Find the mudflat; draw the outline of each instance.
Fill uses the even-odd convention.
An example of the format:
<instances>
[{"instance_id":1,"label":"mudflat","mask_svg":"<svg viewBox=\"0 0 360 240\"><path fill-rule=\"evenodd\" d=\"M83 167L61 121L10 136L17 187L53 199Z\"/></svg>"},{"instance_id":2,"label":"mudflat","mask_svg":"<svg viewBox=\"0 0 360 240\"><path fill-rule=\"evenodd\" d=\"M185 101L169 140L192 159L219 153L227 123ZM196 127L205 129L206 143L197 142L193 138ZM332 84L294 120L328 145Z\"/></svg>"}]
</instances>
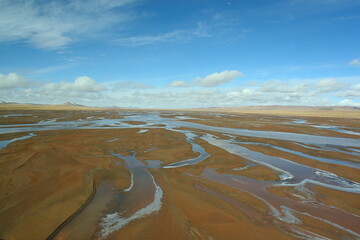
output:
<instances>
[{"instance_id":1,"label":"mudflat","mask_svg":"<svg viewBox=\"0 0 360 240\"><path fill-rule=\"evenodd\" d=\"M235 239L360 239L360 113L354 110L323 109L332 113L325 116L302 109L293 114L258 112L216 111L170 111L160 110L146 111L76 108L13 108L8 106L0 111L0 239Z\"/></svg>"}]
</instances>

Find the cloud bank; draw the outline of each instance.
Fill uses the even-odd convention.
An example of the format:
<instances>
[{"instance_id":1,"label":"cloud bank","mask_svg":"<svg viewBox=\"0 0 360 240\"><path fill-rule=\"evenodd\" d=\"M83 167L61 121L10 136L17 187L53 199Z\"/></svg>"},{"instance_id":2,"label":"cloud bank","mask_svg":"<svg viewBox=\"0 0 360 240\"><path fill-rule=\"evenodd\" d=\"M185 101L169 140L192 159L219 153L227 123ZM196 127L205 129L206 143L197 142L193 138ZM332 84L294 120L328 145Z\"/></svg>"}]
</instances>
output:
<instances>
[{"instance_id":1,"label":"cloud bank","mask_svg":"<svg viewBox=\"0 0 360 240\"><path fill-rule=\"evenodd\" d=\"M99 92L105 90L105 87L96 82L95 80L90 78L86 76L81 76L76 78L74 82L69 82L53 83L49 83L43 86L43 89L47 91L61 91L80 92Z\"/></svg>"},{"instance_id":2,"label":"cloud bank","mask_svg":"<svg viewBox=\"0 0 360 240\"><path fill-rule=\"evenodd\" d=\"M23 77L22 77L15 73L1 74L0 72L0 89L4 89L19 88L24 88L28 86L28 80Z\"/></svg>"},{"instance_id":3,"label":"cloud bank","mask_svg":"<svg viewBox=\"0 0 360 240\"><path fill-rule=\"evenodd\" d=\"M235 71L225 71L220 73L212 74L200 79L196 77L191 84L197 80L196 87L180 88L187 84L185 81L172 82L173 86L155 87L130 81L102 84L87 76L79 76L72 81L64 82L48 82L43 83L30 81L16 73L0 74L0 100L14 102L51 103L61 103L69 101L91 106L111 106L116 105L124 107L151 108L182 108L205 107L245 106L264 105L304 105L313 106L336 105L345 105L360 106L360 76L337 78L299 79L283 81L279 80L270 80L249 85L240 83L233 87L206 87L222 84L242 74Z\"/></svg>"},{"instance_id":4,"label":"cloud bank","mask_svg":"<svg viewBox=\"0 0 360 240\"><path fill-rule=\"evenodd\" d=\"M75 101L84 103L95 102L101 99L106 99L106 96L102 94L107 88L90 77L84 76L80 76L76 78L71 82L50 82L46 83L31 81L15 73L3 74L0 73L0 92L1 100L8 101L20 102L43 103L45 104L50 103L60 103L70 101Z\"/></svg>"}]
</instances>

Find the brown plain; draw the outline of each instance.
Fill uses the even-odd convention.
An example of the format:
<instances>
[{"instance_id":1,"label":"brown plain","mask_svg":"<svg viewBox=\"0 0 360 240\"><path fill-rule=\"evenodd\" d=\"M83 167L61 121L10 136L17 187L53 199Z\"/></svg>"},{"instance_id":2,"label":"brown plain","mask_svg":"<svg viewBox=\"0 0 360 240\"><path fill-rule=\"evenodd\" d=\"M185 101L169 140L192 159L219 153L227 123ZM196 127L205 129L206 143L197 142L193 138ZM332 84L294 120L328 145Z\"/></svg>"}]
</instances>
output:
<instances>
[{"instance_id":1,"label":"brown plain","mask_svg":"<svg viewBox=\"0 0 360 240\"><path fill-rule=\"evenodd\" d=\"M137 151L137 158L141 160L160 160L165 164L172 163L196 157L190 144L184 140L184 134L159 128L155 128L141 134L137 133L140 129L101 129L38 131L35 137L11 144L0 151L0 238L11 240L20 239L46 239L56 228L90 201L97 186L104 181L110 181L116 189L126 189L130 183L130 174L124 164L118 164L119 160L108 153L113 152L128 156L133 151ZM249 193L221 184L201 178L201 173L207 168L217 169L218 173L227 173L236 174L263 181L278 180L277 176L272 169L262 166L258 166L235 172L231 169L245 166L245 160L238 156L229 153L202 140L196 140L212 157L193 166L165 170L159 169L150 169L164 193L162 209L157 213L133 222L114 234L108 239L283 239L296 239L286 234L268 217L269 209L264 203ZM275 109L263 108L229 108L225 109L210 109L211 111L250 114L246 126L251 126L259 116L272 116L275 123L285 120L280 116L292 116L311 117L320 123L335 120L353 126L360 117L359 110L335 108L323 110L317 108ZM105 109L77 107L7 104L0 106L1 114L12 112L31 113L35 110L41 117L37 121L59 115L59 111L76 111L67 115L69 119L81 119L96 111L101 111ZM316 199L325 204L358 214L360 207L357 195L339 192L321 187L315 185ZM303 164L333 171L340 175L359 181L360 171L344 167L335 167L331 165L297 157L260 146L253 146L252 150L280 157L285 157ZM230 117L220 120L209 117L209 125L236 127L236 120ZM318 231L333 239L338 239L337 229L330 225L322 224ZM270 189L272 193L285 197L294 198L289 193L294 189L278 187ZM307 229L316 229L319 224L318 220L307 216L302 217ZM258 129L275 130L269 120L259 121ZM27 134L0 134L0 141ZM186 113L191 117L209 110L202 109ZM32 116L22 119L12 118L16 121L28 123L32 121ZM340 133L330 133L324 130L323 135L345 136ZM295 130L306 134L309 129L305 127ZM109 113L99 112L98 116L111 116L111 109ZM341 153L338 157L349 160L350 156ZM275 145L291 144L273 140ZM243 141L252 141L255 139L238 137ZM269 142L265 139L256 139L257 142ZM304 151L300 146L295 150ZM9 118L3 121L13 121ZM117 140L109 142L112 138Z\"/></svg>"}]
</instances>

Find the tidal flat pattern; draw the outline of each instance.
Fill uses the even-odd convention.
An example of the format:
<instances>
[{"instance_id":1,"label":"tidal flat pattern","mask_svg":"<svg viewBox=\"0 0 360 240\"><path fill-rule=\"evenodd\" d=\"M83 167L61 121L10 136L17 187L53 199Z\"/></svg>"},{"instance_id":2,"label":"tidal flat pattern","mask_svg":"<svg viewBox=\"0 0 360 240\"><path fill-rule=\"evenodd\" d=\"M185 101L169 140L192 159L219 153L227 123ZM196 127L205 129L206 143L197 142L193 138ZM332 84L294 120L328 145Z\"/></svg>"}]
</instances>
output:
<instances>
[{"instance_id":1,"label":"tidal flat pattern","mask_svg":"<svg viewBox=\"0 0 360 240\"><path fill-rule=\"evenodd\" d=\"M4 111L0 117L0 239L360 239L360 127L358 119L307 117L300 118L249 114L208 113L202 112L128 111L15 111L11 113Z\"/></svg>"}]
</instances>

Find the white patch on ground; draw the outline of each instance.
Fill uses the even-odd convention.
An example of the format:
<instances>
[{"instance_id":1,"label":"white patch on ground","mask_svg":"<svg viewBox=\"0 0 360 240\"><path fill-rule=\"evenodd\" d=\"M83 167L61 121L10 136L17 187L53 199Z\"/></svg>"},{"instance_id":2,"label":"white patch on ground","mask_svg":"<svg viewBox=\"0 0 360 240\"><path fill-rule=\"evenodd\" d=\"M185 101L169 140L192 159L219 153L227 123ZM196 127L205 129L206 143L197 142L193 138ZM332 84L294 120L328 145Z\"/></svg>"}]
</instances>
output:
<instances>
[{"instance_id":1,"label":"white patch on ground","mask_svg":"<svg viewBox=\"0 0 360 240\"><path fill-rule=\"evenodd\" d=\"M34 116L31 114L9 114L5 115L0 115L0 117L5 117L3 118L10 117L15 117L30 116Z\"/></svg>"},{"instance_id":2,"label":"white patch on ground","mask_svg":"<svg viewBox=\"0 0 360 240\"><path fill-rule=\"evenodd\" d=\"M307 120L301 119L298 119L294 120L290 123L297 124L306 124L309 122Z\"/></svg>"},{"instance_id":3,"label":"white patch on ground","mask_svg":"<svg viewBox=\"0 0 360 240\"><path fill-rule=\"evenodd\" d=\"M191 132L182 132L186 135L187 141L193 141L197 136L197 135Z\"/></svg>"},{"instance_id":4,"label":"white patch on ground","mask_svg":"<svg viewBox=\"0 0 360 240\"><path fill-rule=\"evenodd\" d=\"M151 148L149 149L144 151L144 153L145 153L155 150L157 148Z\"/></svg>"},{"instance_id":5,"label":"white patch on ground","mask_svg":"<svg viewBox=\"0 0 360 240\"><path fill-rule=\"evenodd\" d=\"M328 151L330 150L320 148L319 146L319 148L308 146L304 144L294 142L296 143L294 144L296 144L305 148L311 149L319 151L319 150L324 151Z\"/></svg>"},{"instance_id":6,"label":"white patch on ground","mask_svg":"<svg viewBox=\"0 0 360 240\"><path fill-rule=\"evenodd\" d=\"M303 195L305 196L301 196L296 194L292 194L292 195L297 197L303 200L308 201L315 201L314 194L314 193L303 185L302 184L300 185L295 186L294 190Z\"/></svg>"},{"instance_id":7,"label":"white patch on ground","mask_svg":"<svg viewBox=\"0 0 360 240\"><path fill-rule=\"evenodd\" d=\"M300 185L304 185L309 183L312 184L325 187L328 188L345 192L356 193L360 193L360 186L358 183L352 184L346 184L346 186L338 186L320 182L308 179L306 179L302 181L301 182L292 184L293 183L287 183L275 184L272 186L291 186L295 187Z\"/></svg>"},{"instance_id":8,"label":"white patch on ground","mask_svg":"<svg viewBox=\"0 0 360 240\"><path fill-rule=\"evenodd\" d=\"M293 175L287 172L279 174L279 177L281 181L289 180L293 178Z\"/></svg>"},{"instance_id":9,"label":"white patch on ground","mask_svg":"<svg viewBox=\"0 0 360 240\"><path fill-rule=\"evenodd\" d=\"M315 172L314 170L314 174L317 176L331 178L335 178L339 177L335 174L330 172L320 170L316 170Z\"/></svg>"},{"instance_id":10,"label":"white patch on ground","mask_svg":"<svg viewBox=\"0 0 360 240\"><path fill-rule=\"evenodd\" d=\"M133 173L131 172L130 171L131 175L131 182L129 187L123 190L125 192L127 192L131 190L134 184L133 177Z\"/></svg>"},{"instance_id":11,"label":"white patch on ground","mask_svg":"<svg viewBox=\"0 0 360 240\"><path fill-rule=\"evenodd\" d=\"M116 138L114 139L109 140L106 142L113 142L118 140L119 139L121 138Z\"/></svg>"},{"instance_id":12,"label":"white patch on ground","mask_svg":"<svg viewBox=\"0 0 360 240\"><path fill-rule=\"evenodd\" d=\"M56 122L57 118L54 119L42 120L37 123L41 124L48 123Z\"/></svg>"},{"instance_id":13,"label":"white patch on ground","mask_svg":"<svg viewBox=\"0 0 360 240\"><path fill-rule=\"evenodd\" d=\"M301 228L295 229L296 228L291 228L291 230L295 233L299 235L300 236L294 236L296 237L308 240L332 240L328 238L312 232L305 230Z\"/></svg>"},{"instance_id":14,"label":"white patch on ground","mask_svg":"<svg viewBox=\"0 0 360 240\"><path fill-rule=\"evenodd\" d=\"M278 219L284 222L290 223L293 224L300 224L303 222L299 219L292 213L295 211L287 207L283 206L279 207L281 208L281 211L280 211L272 206L270 204L269 206L271 210L271 214Z\"/></svg>"},{"instance_id":15,"label":"white patch on ground","mask_svg":"<svg viewBox=\"0 0 360 240\"><path fill-rule=\"evenodd\" d=\"M284 206L279 207L282 209L280 211L272 206L268 202L264 201L265 204L270 208L271 214L272 215L280 221L288 223L293 224L289 229L291 232L285 231L289 234L297 238L309 240L331 240L327 238L322 236L315 233L310 232L301 228L300 227L302 223L302 221L294 215L295 211L297 214L298 212L294 210ZM295 234L291 233L296 233L296 236Z\"/></svg>"},{"instance_id":16,"label":"white patch on ground","mask_svg":"<svg viewBox=\"0 0 360 240\"><path fill-rule=\"evenodd\" d=\"M314 175L318 177L322 178L327 181L331 183L332 182L345 188L354 188L358 190L356 191L360 191L360 184L356 182L351 181L343 178L333 173L321 170L316 170L315 172L314 170Z\"/></svg>"},{"instance_id":17,"label":"white patch on ground","mask_svg":"<svg viewBox=\"0 0 360 240\"><path fill-rule=\"evenodd\" d=\"M249 168L249 165L247 165L243 167L233 168L233 170L238 171L244 170Z\"/></svg>"},{"instance_id":18,"label":"white patch on ground","mask_svg":"<svg viewBox=\"0 0 360 240\"><path fill-rule=\"evenodd\" d=\"M333 226L344 231L345 231L354 236L354 239L360 239L360 234L357 233L351 230L346 228L339 225L326 220L315 216L308 213L295 211L296 210L291 210L298 213L299 214L305 215L316 219ZM328 238L323 238L326 239ZM346 239L348 239L347 237Z\"/></svg>"},{"instance_id":19,"label":"white patch on ground","mask_svg":"<svg viewBox=\"0 0 360 240\"><path fill-rule=\"evenodd\" d=\"M199 118L195 118L187 116L177 116L174 118L182 120L193 119L197 119Z\"/></svg>"},{"instance_id":20,"label":"white patch on ground","mask_svg":"<svg viewBox=\"0 0 360 240\"><path fill-rule=\"evenodd\" d=\"M121 213L116 212L111 214L107 214L106 217L102 218L100 223L101 229L98 239L104 239L114 232L118 231L132 221L149 215L160 210L162 204L161 200L163 196L163 194L162 190L156 183L152 175L151 174L156 190L154 196L154 201L147 206L141 209L134 213L131 217L127 218L125 218L121 217Z\"/></svg>"},{"instance_id":21,"label":"white patch on ground","mask_svg":"<svg viewBox=\"0 0 360 240\"><path fill-rule=\"evenodd\" d=\"M148 131L147 129L143 129L141 130L140 130L136 133L144 133Z\"/></svg>"}]
</instances>

